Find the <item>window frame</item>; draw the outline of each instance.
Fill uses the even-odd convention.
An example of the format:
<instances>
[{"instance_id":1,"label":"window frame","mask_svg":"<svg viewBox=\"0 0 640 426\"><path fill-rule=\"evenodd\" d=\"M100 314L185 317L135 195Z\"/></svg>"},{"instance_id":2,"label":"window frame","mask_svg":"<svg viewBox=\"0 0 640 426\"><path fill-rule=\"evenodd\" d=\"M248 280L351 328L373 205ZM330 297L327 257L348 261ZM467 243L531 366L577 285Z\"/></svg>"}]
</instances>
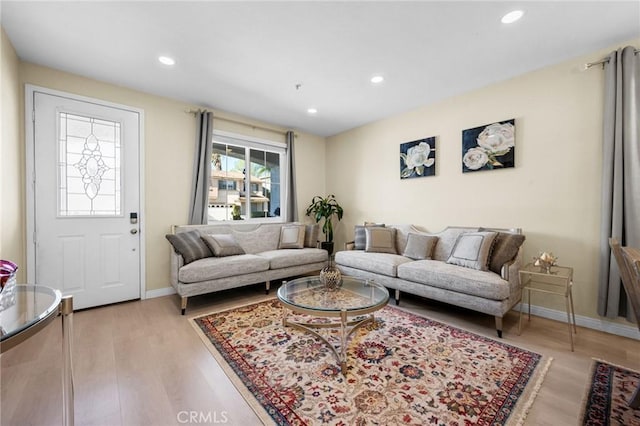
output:
<instances>
[{"instance_id":1,"label":"window frame","mask_svg":"<svg viewBox=\"0 0 640 426\"><path fill-rule=\"evenodd\" d=\"M288 180L287 153L287 146L286 142L281 142L248 136L240 134L214 129L212 133L212 144L223 144L232 145L244 148L245 152L245 164L251 164L251 160L250 153L251 149L274 153L279 155L280 173L280 216L274 217L265 217L251 218L251 196L245 197L244 206L246 214L243 222L265 223L268 222L286 222L287 212ZM244 187L249 189L249 195L251 192L251 167L247 167L248 171L245 176ZM233 220L228 219L226 220L217 220L208 222L209 224L238 222Z\"/></svg>"}]
</instances>

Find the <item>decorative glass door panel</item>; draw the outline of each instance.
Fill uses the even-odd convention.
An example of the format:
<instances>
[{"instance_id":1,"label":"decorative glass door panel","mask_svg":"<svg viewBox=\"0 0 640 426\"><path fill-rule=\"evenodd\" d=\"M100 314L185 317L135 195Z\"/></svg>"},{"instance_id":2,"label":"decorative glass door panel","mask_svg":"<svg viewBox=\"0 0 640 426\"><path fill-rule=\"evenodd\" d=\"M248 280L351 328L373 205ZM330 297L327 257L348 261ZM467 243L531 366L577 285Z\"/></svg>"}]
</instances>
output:
<instances>
[{"instance_id":1,"label":"decorative glass door panel","mask_svg":"<svg viewBox=\"0 0 640 426\"><path fill-rule=\"evenodd\" d=\"M61 112L59 116L58 169L58 215L62 217L69 216L122 216L121 205L121 124L118 122Z\"/></svg>"}]
</instances>

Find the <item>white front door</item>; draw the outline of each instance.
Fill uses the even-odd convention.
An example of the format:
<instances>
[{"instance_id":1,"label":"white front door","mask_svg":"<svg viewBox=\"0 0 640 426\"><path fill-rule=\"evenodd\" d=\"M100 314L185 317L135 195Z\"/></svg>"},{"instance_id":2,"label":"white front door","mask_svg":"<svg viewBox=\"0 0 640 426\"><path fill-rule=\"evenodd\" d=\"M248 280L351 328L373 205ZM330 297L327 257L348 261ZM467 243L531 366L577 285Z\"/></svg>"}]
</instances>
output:
<instances>
[{"instance_id":1,"label":"white front door","mask_svg":"<svg viewBox=\"0 0 640 426\"><path fill-rule=\"evenodd\" d=\"M133 299L141 298L140 208L140 112L75 98L71 95L46 93L33 89L33 190L28 192L33 193L33 262L35 283L59 289L66 295L73 295L75 310Z\"/></svg>"}]
</instances>

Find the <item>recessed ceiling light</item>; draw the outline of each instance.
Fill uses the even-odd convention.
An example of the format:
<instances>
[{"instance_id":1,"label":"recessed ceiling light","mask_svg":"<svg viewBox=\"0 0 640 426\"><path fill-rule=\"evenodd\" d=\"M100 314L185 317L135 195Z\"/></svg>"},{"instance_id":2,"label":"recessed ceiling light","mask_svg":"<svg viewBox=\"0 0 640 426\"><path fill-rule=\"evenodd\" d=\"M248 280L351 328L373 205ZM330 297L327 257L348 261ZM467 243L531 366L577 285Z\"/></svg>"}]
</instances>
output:
<instances>
[{"instance_id":1,"label":"recessed ceiling light","mask_svg":"<svg viewBox=\"0 0 640 426\"><path fill-rule=\"evenodd\" d=\"M158 59L159 62L165 65L166 65L170 66L175 65L175 61L173 58L166 56L159 56Z\"/></svg>"},{"instance_id":2,"label":"recessed ceiling light","mask_svg":"<svg viewBox=\"0 0 640 426\"><path fill-rule=\"evenodd\" d=\"M379 84L383 82L384 81L384 77L381 75L376 75L372 77L371 78L370 80L372 84Z\"/></svg>"},{"instance_id":3,"label":"recessed ceiling light","mask_svg":"<svg viewBox=\"0 0 640 426\"><path fill-rule=\"evenodd\" d=\"M502 17L501 21L502 23L509 24L515 22L521 18L524 14L525 13L521 10L515 10L508 13Z\"/></svg>"},{"instance_id":4,"label":"recessed ceiling light","mask_svg":"<svg viewBox=\"0 0 640 426\"><path fill-rule=\"evenodd\" d=\"M307 111L308 114L313 115L317 114L318 110L315 108L308 108Z\"/></svg>"}]
</instances>

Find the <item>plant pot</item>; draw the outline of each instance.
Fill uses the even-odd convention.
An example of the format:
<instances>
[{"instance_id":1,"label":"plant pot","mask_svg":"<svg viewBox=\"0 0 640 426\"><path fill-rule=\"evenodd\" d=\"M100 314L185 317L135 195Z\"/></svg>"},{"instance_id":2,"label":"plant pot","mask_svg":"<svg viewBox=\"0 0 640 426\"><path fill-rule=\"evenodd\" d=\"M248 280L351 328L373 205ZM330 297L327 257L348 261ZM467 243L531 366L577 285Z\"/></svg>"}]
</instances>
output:
<instances>
[{"instance_id":1,"label":"plant pot","mask_svg":"<svg viewBox=\"0 0 640 426\"><path fill-rule=\"evenodd\" d=\"M330 258L333 253L334 247L334 242L328 242L324 241L326 242L321 242L321 248L327 251Z\"/></svg>"}]
</instances>

